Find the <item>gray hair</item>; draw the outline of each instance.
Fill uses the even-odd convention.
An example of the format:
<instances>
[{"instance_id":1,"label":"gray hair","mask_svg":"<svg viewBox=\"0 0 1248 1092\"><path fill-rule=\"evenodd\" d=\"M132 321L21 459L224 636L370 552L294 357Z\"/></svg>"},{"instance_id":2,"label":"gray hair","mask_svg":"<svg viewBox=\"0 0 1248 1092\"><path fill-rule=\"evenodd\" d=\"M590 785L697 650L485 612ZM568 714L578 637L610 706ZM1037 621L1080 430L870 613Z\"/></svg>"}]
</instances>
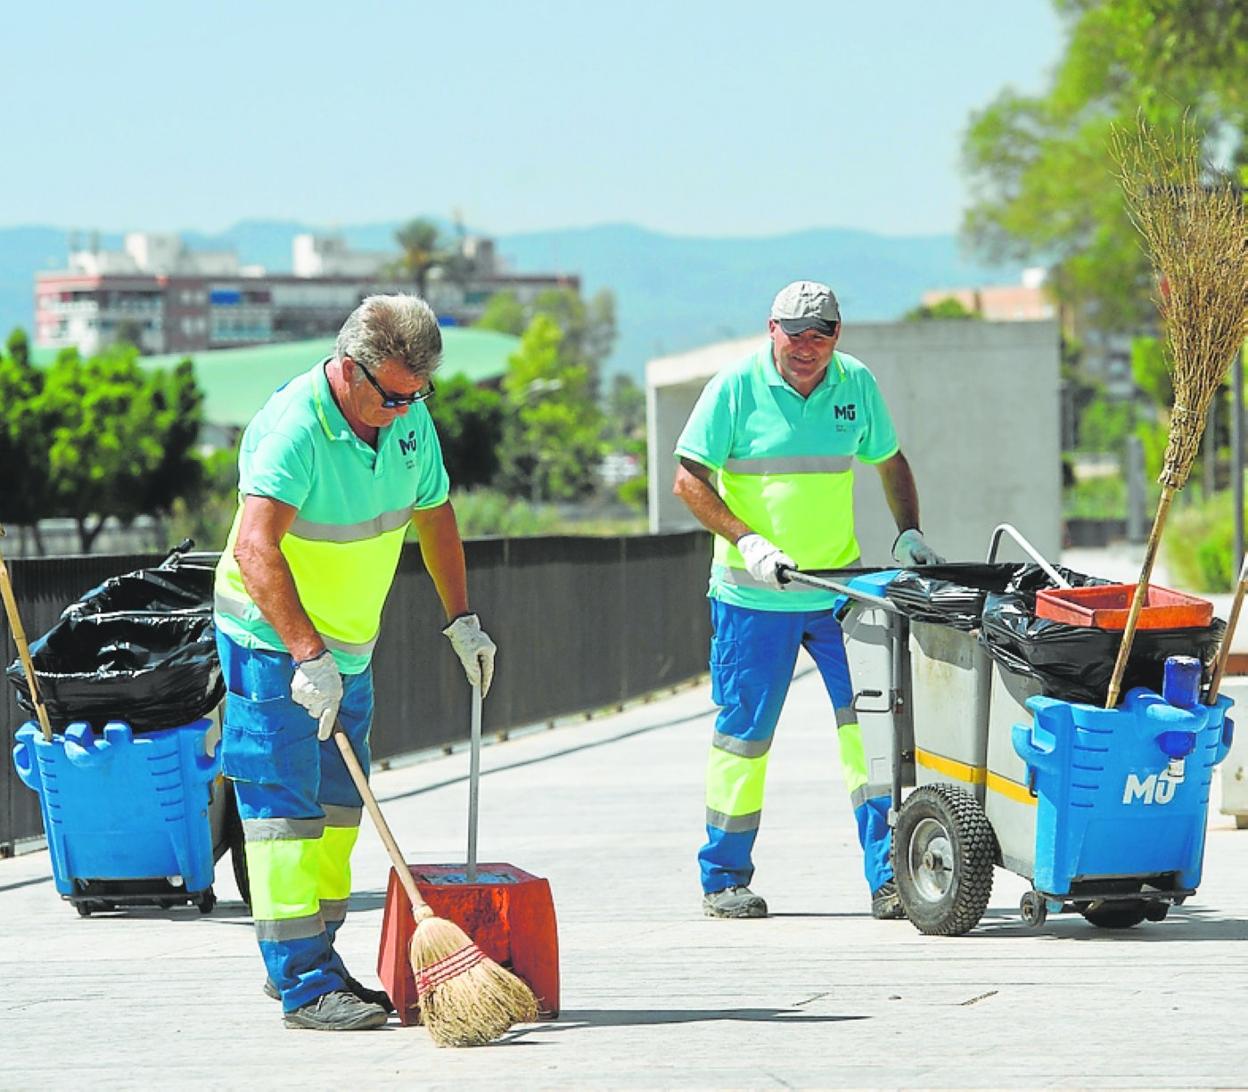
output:
<instances>
[{"instance_id":1,"label":"gray hair","mask_svg":"<svg viewBox=\"0 0 1248 1092\"><path fill-rule=\"evenodd\" d=\"M425 301L414 294L371 295L364 299L343 324L336 339L336 355L339 360L349 357L370 369L389 359L397 359L416 377L428 377L441 363L442 338L435 314Z\"/></svg>"}]
</instances>

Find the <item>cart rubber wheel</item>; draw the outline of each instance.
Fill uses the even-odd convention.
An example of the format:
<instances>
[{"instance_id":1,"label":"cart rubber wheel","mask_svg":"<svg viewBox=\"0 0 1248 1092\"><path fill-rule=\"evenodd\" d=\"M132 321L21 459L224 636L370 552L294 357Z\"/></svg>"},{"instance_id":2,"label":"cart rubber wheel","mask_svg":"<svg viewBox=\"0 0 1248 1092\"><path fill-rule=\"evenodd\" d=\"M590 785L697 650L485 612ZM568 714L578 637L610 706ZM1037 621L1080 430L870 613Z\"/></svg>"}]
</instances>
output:
<instances>
[{"instance_id":1,"label":"cart rubber wheel","mask_svg":"<svg viewBox=\"0 0 1248 1092\"><path fill-rule=\"evenodd\" d=\"M1025 893L1020 900L1020 909L1023 920L1026 925L1033 928L1039 928L1045 923L1048 913L1047 901L1033 890Z\"/></svg>"},{"instance_id":2,"label":"cart rubber wheel","mask_svg":"<svg viewBox=\"0 0 1248 1092\"><path fill-rule=\"evenodd\" d=\"M79 917L86 918L92 915L92 908L90 904L85 902L76 902L74 905Z\"/></svg>"},{"instance_id":3,"label":"cart rubber wheel","mask_svg":"<svg viewBox=\"0 0 1248 1092\"><path fill-rule=\"evenodd\" d=\"M227 795L226 838L230 851L232 870L240 896L250 910L250 885L245 853L245 836L242 821L237 808L237 802L232 782L227 780L226 787Z\"/></svg>"},{"instance_id":4,"label":"cart rubber wheel","mask_svg":"<svg viewBox=\"0 0 1248 1092\"><path fill-rule=\"evenodd\" d=\"M911 793L900 809L893 834L893 862L898 893L908 918L920 932L930 935L956 936L966 933L978 923L988 905L992 889L996 842L992 827L978 802L968 792L947 783L922 786Z\"/></svg>"},{"instance_id":5,"label":"cart rubber wheel","mask_svg":"<svg viewBox=\"0 0 1248 1092\"><path fill-rule=\"evenodd\" d=\"M1163 921L1167 916L1170 908L1170 904L1164 901L1158 900L1153 900L1146 903L1145 916L1147 920L1155 922Z\"/></svg>"},{"instance_id":6,"label":"cart rubber wheel","mask_svg":"<svg viewBox=\"0 0 1248 1092\"><path fill-rule=\"evenodd\" d=\"M196 901L196 905L201 915L206 915L212 912L215 907L217 900L212 887L208 887Z\"/></svg>"},{"instance_id":7,"label":"cart rubber wheel","mask_svg":"<svg viewBox=\"0 0 1248 1092\"><path fill-rule=\"evenodd\" d=\"M1095 926L1106 929L1127 929L1139 924L1145 920L1148 915L1148 904L1143 900L1124 900L1102 903L1098 905L1094 904L1082 912L1086 920Z\"/></svg>"},{"instance_id":8,"label":"cart rubber wheel","mask_svg":"<svg viewBox=\"0 0 1248 1092\"><path fill-rule=\"evenodd\" d=\"M1236 828L1239 829L1248 829L1248 814L1244 814L1236 814L1235 818Z\"/></svg>"}]
</instances>

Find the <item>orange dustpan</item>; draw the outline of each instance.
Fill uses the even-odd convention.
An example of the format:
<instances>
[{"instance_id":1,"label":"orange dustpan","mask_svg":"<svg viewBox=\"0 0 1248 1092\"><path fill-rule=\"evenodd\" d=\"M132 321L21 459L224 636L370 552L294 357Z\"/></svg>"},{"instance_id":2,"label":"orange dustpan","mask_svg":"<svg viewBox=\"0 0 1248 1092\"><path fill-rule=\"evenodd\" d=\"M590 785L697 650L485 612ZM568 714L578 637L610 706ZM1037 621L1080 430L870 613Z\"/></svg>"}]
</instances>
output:
<instances>
[{"instance_id":1,"label":"orange dustpan","mask_svg":"<svg viewBox=\"0 0 1248 1092\"><path fill-rule=\"evenodd\" d=\"M553 1020L560 1012L557 926L549 882L508 863L477 863L477 840L482 702L480 686L473 686L467 862L463 864L411 864L407 866L421 894L437 916L454 922L470 935L483 953L524 980L537 996L540 1018ZM420 1022L419 1003L409 955L414 923L409 900L398 874L391 870L384 910L381 945L378 960L378 976L395 1005L400 1021L406 1025Z\"/></svg>"}]
</instances>

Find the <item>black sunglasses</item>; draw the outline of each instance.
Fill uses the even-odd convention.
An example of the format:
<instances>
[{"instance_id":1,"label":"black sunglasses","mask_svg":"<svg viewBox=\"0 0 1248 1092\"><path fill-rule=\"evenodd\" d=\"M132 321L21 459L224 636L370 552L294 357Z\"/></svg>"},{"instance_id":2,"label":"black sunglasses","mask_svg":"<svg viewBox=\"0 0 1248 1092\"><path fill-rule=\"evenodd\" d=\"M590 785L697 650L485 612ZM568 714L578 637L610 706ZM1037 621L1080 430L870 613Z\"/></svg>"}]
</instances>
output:
<instances>
[{"instance_id":1,"label":"black sunglasses","mask_svg":"<svg viewBox=\"0 0 1248 1092\"><path fill-rule=\"evenodd\" d=\"M426 385L421 389L409 395L401 395L386 391L376 380L365 365L355 358L351 358L381 398L382 408L391 409L408 406L425 401L433 395L435 390L434 384L431 378L426 380Z\"/></svg>"}]
</instances>

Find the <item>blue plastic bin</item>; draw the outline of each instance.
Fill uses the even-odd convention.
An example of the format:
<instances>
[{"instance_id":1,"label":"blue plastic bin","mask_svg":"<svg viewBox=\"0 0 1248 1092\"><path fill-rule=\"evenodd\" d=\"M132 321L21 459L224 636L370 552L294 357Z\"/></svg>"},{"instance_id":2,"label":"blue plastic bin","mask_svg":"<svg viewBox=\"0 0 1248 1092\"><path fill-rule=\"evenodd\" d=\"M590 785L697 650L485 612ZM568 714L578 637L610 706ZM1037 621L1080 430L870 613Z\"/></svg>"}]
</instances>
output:
<instances>
[{"instance_id":1,"label":"blue plastic bin","mask_svg":"<svg viewBox=\"0 0 1248 1092\"><path fill-rule=\"evenodd\" d=\"M1214 706L1179 708L1149 689L1136 688L1113 710L1036 695L1025 702L1034 715L1033 724L1015 724L1011 735L1015 751L1026 763L1029 783L1037 795L1036 846L1033 880L1036 891L1059 896L1069 894L1075 881L1171 875L1176 888L1194 892L1201 879L1208 802L1214 767L1228 754L1234 726L1226 715L1233 701L1221 695Z\"/></svg>"},{"instance_id":2,"label":"blue plastic bin","mask_svg":"<svg viewBox=\"0 0 1248 1092\"><path fill-rule=\"evenodd\" d=\"M191 900L205 913L213 907L214 855L208 813L211 783L221 770L221 747L218 741L212 755L205 754L205 737L213 723L205 718L180 727L134 735L128 722L108 721L100 739L87 722L74 722L47 742L33 721L18 730L13 762L21 780L39 795L57 891L84 911L120 904L170 905Z\"/></svg>"}]
</instances>

